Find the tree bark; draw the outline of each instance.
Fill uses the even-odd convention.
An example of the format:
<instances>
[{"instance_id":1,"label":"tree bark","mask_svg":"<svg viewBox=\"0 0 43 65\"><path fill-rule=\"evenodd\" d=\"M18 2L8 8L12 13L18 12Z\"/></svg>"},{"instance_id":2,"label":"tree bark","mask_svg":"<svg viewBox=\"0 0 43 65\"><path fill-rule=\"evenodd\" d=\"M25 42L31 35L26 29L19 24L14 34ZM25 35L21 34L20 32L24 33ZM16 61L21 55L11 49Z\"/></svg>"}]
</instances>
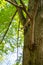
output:
<instances>
[{"instance_id":1,"label":"tree bark","mask_svg":"<svg viewBox=\"0 0 43 65\"><path fill-rule=\"evenodd\" d=\"M31 47L31 42L30 44L31 41L31 37L30 39L31 33L30 25L27 26L24 30L24 43L23 56L23 65L43 65L43 0L39 0L38 10L37 14L35 18L35 22L34 33L34 43ZM34 7L34 0L30 0L30 3L32 4L28 4L31 6L29 8L31 9L29 9L30 13L30 15L33 11L32 7ZM31 48L32 46L32 50ZM27 20L28 22L28 19Z\"/></svg>"}]
</instances>

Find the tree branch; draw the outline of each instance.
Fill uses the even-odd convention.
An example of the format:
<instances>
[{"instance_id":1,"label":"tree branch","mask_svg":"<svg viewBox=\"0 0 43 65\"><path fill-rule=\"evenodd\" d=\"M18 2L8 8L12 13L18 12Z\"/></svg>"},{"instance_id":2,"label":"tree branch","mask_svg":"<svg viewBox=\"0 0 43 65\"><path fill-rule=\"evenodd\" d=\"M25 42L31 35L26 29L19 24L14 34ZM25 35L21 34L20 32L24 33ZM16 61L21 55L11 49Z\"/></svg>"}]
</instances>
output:
<instances>
[{"instance_id":1,"label":"tree branch","mask_svg":"<svg viewBox=\"0 0 43 65\"><path fill-rule=\"evenodd\" d=\"M10 26L12 23L12 21L17 12L17 9L16 11L12 17L12 18L8 26L7 30L6 30L0 43L1 44L5 37L8 31Z\"/></svg>"},{"instance_id":2,"label":"tree branch","mask_svg":"<svg viewBox=\"0 0 43 65\"><path fill-rule=\"evenodd\" d=\"M22 9L18 8L17 8L20 20L22 25L24 26L26 22L26 19L23 14ZM13 1L17 4L16 0Z\"/></svg>"},{"instance_id":3,"label":"tree branch","mask_svg":"<svg viewBox=\"0 0 43 65\"><path fill-rule=\"evenodd\" d=\"M28 11L26 10L26 6L24 4L22 0L20 0L21 3L23 7L23 9L27 15L30 19L32 22L32 18Z\"/></svg>"},{"instance_id":4,"label":"tree branch","mask_svg":"<svg viewBox=\"0 0 43 65\"><path fill-rule=\"evenodd\" d=\"M24 8L20 5L15 4L17 3L10 1L12 0L4 0L10 3L16 7L19 8L23 9Z\"/></svg>"},{"instance_id":5,"label":"tree branch","mask_svg":"<svg viewBox=\"0 0 43 65\"><path fill-rule=\"evenodd\" d=\"M4 0L10 3L16 7L22 9L20 10L24 10L24 11L27 15L32 22L32 17L31 16L26 9L27 8L23 8L25 7L19 5L14 2L13 2L10 0ZM23 2L22 4L24 5Z\"/></svg>"},{"instance_id":6,"label":"tree branch","mask_svg":"<svg viewBox=\"0 0 43 65\"><path fill-rule=\"evenodd\" d=\"M26 9L26 7L23 2L24 1L20 0L20 2L25 9Z\"/></svg>"}]
</instances>

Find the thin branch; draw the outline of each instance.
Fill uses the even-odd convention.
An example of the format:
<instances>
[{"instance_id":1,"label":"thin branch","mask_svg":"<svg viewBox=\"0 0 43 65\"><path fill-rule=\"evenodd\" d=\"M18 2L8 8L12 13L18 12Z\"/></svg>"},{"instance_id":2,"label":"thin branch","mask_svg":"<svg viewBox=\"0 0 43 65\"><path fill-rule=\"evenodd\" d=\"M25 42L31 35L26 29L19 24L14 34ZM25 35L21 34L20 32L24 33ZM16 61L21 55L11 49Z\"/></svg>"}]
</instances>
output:
<instances>
[{"instance_id":1,"label":"thin branch","mask_svg":"<svg viewBox=\"0 0 43 65\"><path fill-rule=\"evenodd\" d=\"M25 23L26 19L25 17L24 17L22 9L18 8L17 8L20 20L22 25L24 26L26 22ZM16 1L16 0L13 1L17 4L18 4Z\"/></svg>"},{"instance_id":2,"label":"thin branch","mask_svg":"<svg viewBox=\"0 0 43 65\"><path fill-rule=\"evenodd\" d=\"M32 18L29 13L26 9L26 7L23 2L24 1L20 0L21 5L22 3L23 9L27 15L30 19L32 22Z\"/></svg>"},{"instance_id":3,"label":"thin branch","mask_svg":"<svg viewBox=\"0 0 43 65\"><path fill-rule=\"evenodd\" d=\"M34 16L35 16L37 12L38 6L38 5L39 4L35 4L37 3L38 3L37 1L37 0L35 1L37 2L33 4L35 5L34 6L34 10L33 8L34 12L33 11ZM26 24L20 29L25 29L28 24L30 23L30 18L28 22L26 22ZM24 8L28 15L28 12L27 12L24 4L22 0L20 0L20 1ZM36 11L35 9L36 7Z\"/></svg>"},{"instance_id":4,"label":"thin branch","mask_svg":"<svg viewBox=\"0 0 43 65\"><path fill-rule=\"evenodd\" d=\"M22 6L19 5L14 2L13 2L9 0L5 0L10 3L16 7L21 9L24 10L24 11L27 15L32 22L32 18L28 11ZM22 2L22 4L23 4L23 3Z\"/></svg>"},{"instance_id":5,"label":"thin branch","mask_svg":"<svg viewBox=\"0 0 43 65\"><path fill-rule=\"evenodd\" d=\"M15 4L17 3L10 1L12 0L4 0L10 3L16 7L19 8L23 9L24 8L20 5Z\"/></svg>"},{"instance_id":6,"label":"thin branch","mask_svg":"<svg viewBox=\"0 0 43 65\"><path fill-rule=\"evenodd\" d=\"M24 9L25 12L31 21L33 20L32 16L30 15L26 9Z\"/></svg>"},{"instance_id":7,"label":"thin branch","mask_svg":"<svg viewBox=\"0 0 43 65\"><path fill-rule=\"evenodd\" d=\"M8 26L7 30L6 30L0 43L1 44L5 37L8 31L10 26L12 23L12 21L17 12L17 9L16 11L12 17L12 18Z\"/></svg>"},{"instance_id":8,"label":"thin branch","mask_svg":"<svg viewBox=\"0 0 43 65\"><path fill-rule=\"evenodd\" d=\"M26 7L22 0L20 0L20 2L23 6L26 10Z\"/></svg>"}]
</instances>

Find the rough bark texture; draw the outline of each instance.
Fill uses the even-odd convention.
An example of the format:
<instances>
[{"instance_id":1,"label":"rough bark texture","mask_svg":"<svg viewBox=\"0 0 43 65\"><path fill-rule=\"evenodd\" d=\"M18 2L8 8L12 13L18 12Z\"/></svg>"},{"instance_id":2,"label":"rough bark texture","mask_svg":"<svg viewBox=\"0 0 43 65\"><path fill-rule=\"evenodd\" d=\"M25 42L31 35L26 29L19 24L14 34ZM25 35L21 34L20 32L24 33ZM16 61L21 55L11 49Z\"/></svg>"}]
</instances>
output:
<instances>
[{"instance_id":1,"label":"rough bark texture","mask_svg":"<svg viewBox=\"0 0 43 65\"><path fill-rule=\"evenodd\" d=\"M31 39L30 38L31 33L30 30L30 26L27 27L24 31L24 45L23 58L23 65L43 65L43 0L39 0L39 5L37 14L35 18L35 26L34 39L34 44L32 50L30 48L31 45L30 44ZM34 7L34 0L30 0L31 5L30 3L29 6L30 4L30 13L32 13L33 9L32 7ZM41 9L40 8L41 5ZM41 4L40 3L41 1ZM27 21L28 21L28 20L27 19Z\"/></svg>"}]
</instances>

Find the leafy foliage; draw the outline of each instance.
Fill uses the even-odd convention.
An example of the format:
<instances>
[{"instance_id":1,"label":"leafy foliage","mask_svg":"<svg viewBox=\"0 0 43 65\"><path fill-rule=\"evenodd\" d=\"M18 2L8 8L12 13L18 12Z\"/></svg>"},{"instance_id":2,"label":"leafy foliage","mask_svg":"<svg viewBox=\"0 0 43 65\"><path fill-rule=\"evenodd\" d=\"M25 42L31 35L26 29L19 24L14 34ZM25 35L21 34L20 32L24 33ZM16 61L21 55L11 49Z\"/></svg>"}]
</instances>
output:
<instances>
[{"instance_id":1,"label":"leafy foliage","mask_svg":"<svg viewBox=\"0 0 43 65\"><path fill-rule=\"evenodd\" d=\"M18 48L20 48L23 49L23 40L24 40L24 35L23 34L24 33L23 30L21 30L22 26L20 22L20 25L19 25L19 16L17 12L15 16L13 19L11 25L9 26L9 24L11 20L13 15L13 16L16 10L16 7L11 4L5 1L5 0L0 0L0 55L2 55L3 53L8 54L9 52L15 52L15 49L17 49L17 43L18 43ZM16 65L20 63L20 65L22 64L20 63L21 61L20 61L22 57L22 55L19 57L18 62L16 63ZM17 42L17 38L18 38L18 26L19 26L19 30L20 30L19 32L19 38ZM8 26L9 26L9 28L6 34L6 35L5 35L6 30L7 30ZM20 1L17 0L18 4L20 4ZM3 60L2 56L0 56L2 59L1 60ZM4 35L6 36L3 38ZM25 16L25 13L24 13ZM4 39L2 40L2 39ZM1 41L3 41L1 42ZM24 2L25 3L25 2ZM20 21L21 22L21 21Z\"/></svg>"},{"instance_id":2,"label":"leafy foliage","mask_svg":"<svg viewBox=\"0 0 43 65\"><path fill-rule=\"evenodd\" d=\"M8 53L8 50L13 52L15 50L13 49L17 47L17 42L18 30L18 26L19 18L18 13L17 13L13 20L11 25L10 26L8 31L4 39L3 38L3 42L1 43L0 44L0 55L2 52L7 53ZM12 5L10 3L3 1L5 0L0 0L0 42L1 42L1 41L6 30L7 29L12 17L16 10L16 8ZM22 46L23 40L23 35L21 31L20 30L19 37L19 46ZM22 27L22 25L19 26Z\"/></svg>"}]
</instances>

